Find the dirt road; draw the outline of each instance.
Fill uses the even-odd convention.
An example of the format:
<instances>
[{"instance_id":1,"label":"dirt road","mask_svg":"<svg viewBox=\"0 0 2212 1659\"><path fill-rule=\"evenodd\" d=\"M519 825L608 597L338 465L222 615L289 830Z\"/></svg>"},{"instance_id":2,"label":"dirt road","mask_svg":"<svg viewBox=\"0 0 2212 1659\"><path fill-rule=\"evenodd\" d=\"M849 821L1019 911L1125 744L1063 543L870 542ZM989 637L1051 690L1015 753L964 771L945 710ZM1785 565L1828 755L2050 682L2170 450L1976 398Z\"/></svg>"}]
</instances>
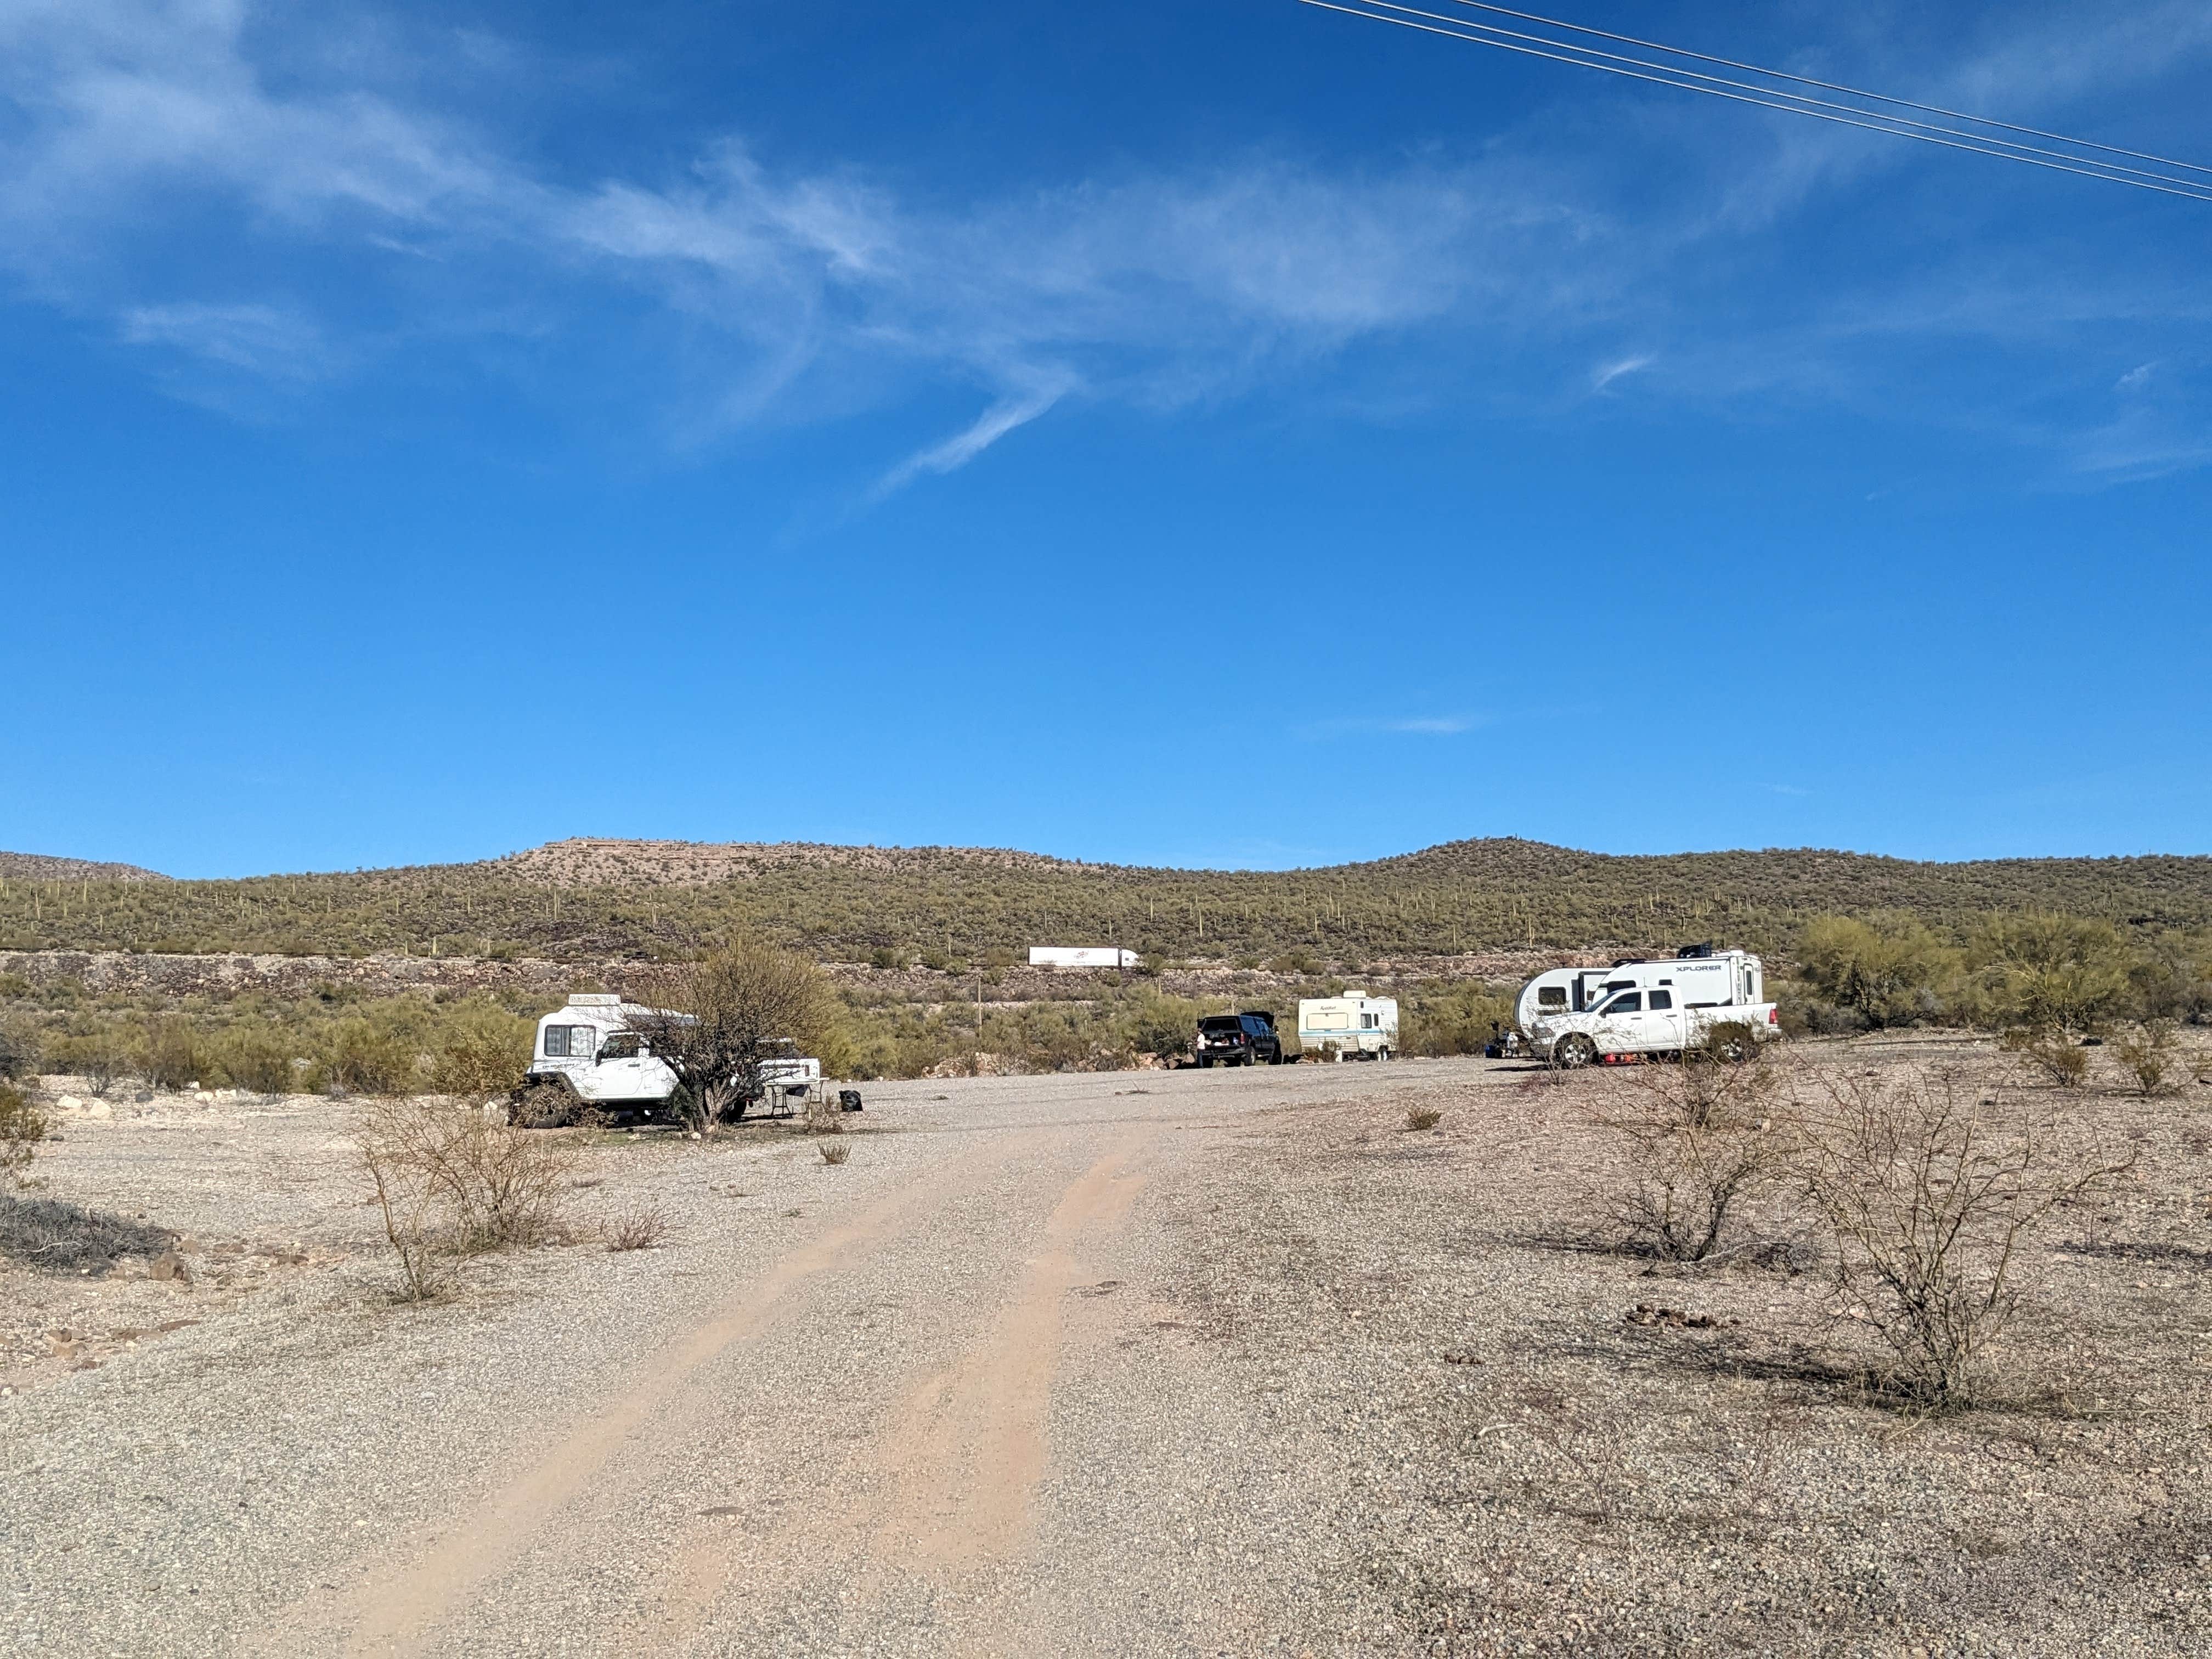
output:
<instances>
[{"instance_id":1,"label":"dirt road","mask_svg":"<svg viewBox=\"0 0 2212 1659\"><path fill-rule=\"evenodd\" d=\"M2075 1108L2140 1151L2134 1183L2063 1220L2022 1264L2032 1310L2006 1346L2008 1397L1961 1416L1928 1419L1867 1396L1864 1335L1844 1326L1784 1193L1746 1221L1770 1246L1716 1268L1674 1270L1608 1247L1592 1231L1623 1171L1592 1107L1623 1079L1452 1062L916 1083L877 1088L842 1168L787 1127L706 1146L642 1136L592 1151L574 1196L581 1219L651 1199L677 1223L663 1249L618 1255L586 1243L481 1259L448 1304L402 1309L329 1103L191 1106L198 1115L76 1121L40 1166L53 1191L191 1231L191 1279L60 1279L2 1271L0 1382L0 1651L33 1655L1072 1655L2193 1654L2212 1649L2212 1409L2205 1406L2212 1143L2194 1103L2099 1097ZM1934 1042L1838 1051L1857 1074L1972 1050Z\"/></svg>"},{"instance_id":2,"label":"dirt road","mask_svg":"<svg viewBox=\"0 0 2212 1659\"><path fill-rule=\"evenodd\" d=\"M1224 1385L1192 1313L1171 1300L1188 1170L1234 1156L1237 1126L1295 1103L1390 1094L1417 1066L912 1084L876 1091L848 1164L825 1167L810 1146L648 1150L629 1176L683 1206L670 1248L627 1257L576 1251L515 1261L496 1289L452 1308L408 1311L343 1297L289 1321L269 1313L21 1399L9 1419L16 1495L7 1542L25 1594L13 1609L27 1650L374 1654L828 1652L1066 1654L1243 1650L1262 1641L1285 1601L1312 1595L1312 1562L1273 1539L1284 1490L1299 1483L1242 1391Z\"/></svg>"}]
</instances>

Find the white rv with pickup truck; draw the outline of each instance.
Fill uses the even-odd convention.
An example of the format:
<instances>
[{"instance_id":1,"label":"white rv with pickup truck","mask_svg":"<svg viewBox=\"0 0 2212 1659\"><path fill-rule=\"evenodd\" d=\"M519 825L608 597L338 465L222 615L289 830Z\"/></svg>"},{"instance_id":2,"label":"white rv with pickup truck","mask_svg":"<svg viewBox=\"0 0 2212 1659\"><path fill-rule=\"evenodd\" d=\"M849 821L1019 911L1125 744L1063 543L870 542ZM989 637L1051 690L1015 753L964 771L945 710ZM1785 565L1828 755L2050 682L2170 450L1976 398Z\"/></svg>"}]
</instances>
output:
<instances>
[{"instance_id":1,"label":"white rv with pickup truck","mask_svg":"<svg viewBox=\"0 0 2212 1659\"><path fill-rule=\"evenodd\" d=\"M676 1075L631 1026L634 1020L647 1014L668 1015L608 994L574 994L563 1006L539 1019L525 1083L509 1097L509 1121L550 1127L575 1120L586 1109L653 1114L665 1107L677 1085ZM794 1046L791 1053L764 1060L760 1066L761 1098L769 1109L786 1111L820 1093L823 1082L820 1060L797 1054ZM838 1098L848 1109L858 1109L858 1092L846 1089Z\"/></svg>"},{"instance_id":2,"label":"white rv with pickup truck","mask_svg":"<svg viewBox=\"0 0 2212 1659\"><path fill-rule=\"evenodd\" d=\"M1619 963L1606 969L1555 970L1525 987L1517 1010L1534 1053L1570 1068L1624 1055L1679 1054L1705 1043L1717 1026L1741 1026L1758 1042L1779 1035L1778 1009L1764 997L1763 963L1757 956L1740 951L1717 951L1700 945L1672 957ZM1563 983L1559 974L1577 975Z\"/></svg>"},{"instance_id":3,"label":"white rv with pickup truck","mask_svg":"<svg viewBox=\"0 0 2212 1659\"><path fill-rule=\"evenodd\" d=\"M1359 992L1348 992L1336 998L1302 999L1298 1004L1298 1031L1301 1050L1309 1054L1356 1055L1364 1060L1389 1060L1398 1045L1399 1009L1395 999L1369 997Z\"/></svg>"}]
</instances>

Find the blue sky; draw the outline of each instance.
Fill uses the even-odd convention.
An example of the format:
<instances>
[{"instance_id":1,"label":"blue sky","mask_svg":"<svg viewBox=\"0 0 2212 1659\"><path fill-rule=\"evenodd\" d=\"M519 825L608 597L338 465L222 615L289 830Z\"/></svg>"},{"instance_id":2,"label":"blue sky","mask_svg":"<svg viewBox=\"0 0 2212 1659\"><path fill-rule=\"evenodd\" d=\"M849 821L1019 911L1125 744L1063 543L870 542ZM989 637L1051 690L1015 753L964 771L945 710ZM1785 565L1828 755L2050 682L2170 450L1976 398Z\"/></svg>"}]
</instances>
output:
<instances>
[{"instance_id":1,"label":"blue sky","mask_svg":"<svg viewBox=\"0 0 2212 1659\"><path fill-rule=\"evenodd\" d=\"M2212 850L2205 681L2212 595L2212 208L1721 104L1265 0L1066 8L481 3L289 8L218 0L0 0L0 553L13 755L0 788L0 844L210 875L478 858L567 834L994 844L1127 862L1279 866L1376 856L1469 835L1519 835L1615 852L1820 844L1921 857ZM2165 154L2203 160L2212 15L2202 4L1577 4L1565 16Z\"/></svg>"}]
</instances>

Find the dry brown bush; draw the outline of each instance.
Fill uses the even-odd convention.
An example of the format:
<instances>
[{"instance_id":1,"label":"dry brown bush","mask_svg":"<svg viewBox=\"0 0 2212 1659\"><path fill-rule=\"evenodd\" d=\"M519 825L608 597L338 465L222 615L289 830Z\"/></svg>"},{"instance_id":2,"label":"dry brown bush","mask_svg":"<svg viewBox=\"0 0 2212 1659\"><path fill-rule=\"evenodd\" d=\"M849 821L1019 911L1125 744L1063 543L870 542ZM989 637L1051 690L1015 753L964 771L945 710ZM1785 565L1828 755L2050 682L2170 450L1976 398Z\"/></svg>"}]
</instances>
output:
<instances>
[{"instance_id":1,"label":"dry brown bush","mask_svg":"<svg viewBox=\"0 0 2212 1659\"><path fill-rule=\"evenodd\" d=\"M2171 1021L2152 1020L2128 1029L2112 1037L2108 1046L2138 1096L2148 1100L2172 1091L2173 1075L2183 1068L2184 1059Z\"/></svg>"},{"instance_id":2,"label":"dry brown bush","mask_svg":"<svg viewBox=\"0 0 2212 1659\"><path fill-rule=\"evenodd\" d=\"M2089 1070L2088 1052L2063 1030L2053 1028L2015 1028L2004 1032L2000 1043L2006 1051L2015 1054L2031 1073L2056 1086L2071 1089L2083 1085Z\"/></svg>"},{"instance_id":3,"label":"dry brown bush","mask_svg":"<svg viewBox=\"0 0 2212 1659\"><path fill-rule=\"evenodd\" d=\"M1785 1158L1785 1146L1773 1123L1781 1084L1778 1069L1760 1055L1739 1064L1699 1050L1676 1065L1646 1065L1626 1069L1609 1078L1592 1115L1626 1142L1633 1184L1613 1200L1614 1216L1632 1243L1663 1260L1702 1262L1723 1252L1733 1217L1769 1183Z\"/></svg>"},{"instance_id":4,"label":"dry brown bush","mask_svg":"<svg viewBox=\"0 0 2212 1659\"><path fill-rule=\"evenodd\" d=\"M842 1165L848 1160L852 1149L850 1143L841 1141L822 1143L818 1148L824 1164L835 1166Z\"/></svg>"},{"instance_id":5,"label":"dry brown bush","mask_svg":"<svg viewBox=\"0 0 2212 1659\"><path fill-rule=\"evenodd\" d=\"M1870 1324L1890 1348L1895 1364L1884 1381L1899 1393L1936 1407L1969 1403L1985 1380L1984 1358L2020 1311L2024 1249L2055 1209L2124 1175L2133 1160L2098 1146L2088 1125L2062 1126L1989 1077L1954 1069L1914 1069L1881 1075L1829 1071L1796 1091L1790 1116L1797 1181L1832 1242L1835 1287L1846 1316Z\"/></svg>"},{"instance_id":6,"label":"dry brown bush","mask_svg":"<svg viewBox=\"0 0 2212 1659\"><path fill-rule=\"evenodd\" d=\"M1405 1120L1407 1130L1418 1132L1433 1129L1442 1120L1443 1113L1436 1108L1425 1106L1415 1106L1407 1110Z\"/></svg>"},{"instance_id":7,"label":"dry brown bush","mask_svg":"<svg viewBox=\"0 0 2212 1659\"><path fill-rule=\"evenodd\" d=\"M655 1248L664 1238L669 1228L665 1215L659 1205L647 1200L617 1214L607 1224L605 1235L609 1252L627 1252Z\"/></svg>"},{"instance_id":8,"label":"dry brown bush","mask_svg":"<svg viewBox=\"0 0 2212 1659\"><path fill-rule=\"evenodd\" d=\"M373 1134L364 1134L356 1144L360 1166L371 1180L388 1243L395 1253L401 1275L394 1300L418 1304L441 1299L451 1289L452 1270L447 1256L445 1220L435 1189L422 1172L393 1156L391 1147Z\"/></svg>"},{"instance_id":9,"label":"dry brown bush","mask_svg":"<svg viewBox=\"0 0 2212 1659\"><path fill-rule=\"evenodd\" d=\"M512 1127L486 1111L420 1098L381 1100L368 1106L364 1146L373 1146L386 1166L422 1186L447 1213L453 1248L469 1250L541 1244L561 1231L566 1185L575 1163L575 1152L567 1139Z\"/></svg>"}]
</instances>

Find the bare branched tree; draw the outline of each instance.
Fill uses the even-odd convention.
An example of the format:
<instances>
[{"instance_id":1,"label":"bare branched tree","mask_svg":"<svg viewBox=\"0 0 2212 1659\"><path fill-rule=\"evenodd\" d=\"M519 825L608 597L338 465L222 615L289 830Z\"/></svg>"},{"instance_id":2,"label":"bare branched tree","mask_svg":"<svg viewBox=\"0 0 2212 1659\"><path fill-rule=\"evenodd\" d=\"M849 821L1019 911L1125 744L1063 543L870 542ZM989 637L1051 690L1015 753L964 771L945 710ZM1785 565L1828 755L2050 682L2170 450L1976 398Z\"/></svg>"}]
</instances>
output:
<instances>
[{"instance_id":1,"label":"bare branched tree","mask_svg":"<svg viewBox=\"0 0 2212 1659\"><path fill-rule=\"evenodd\" d=\"M375 1101L367 1109L361 1143L362 1164L376 1179L390 1218L395 1191L407 1198L398 1207L426 1225L435 1212L447 1245L458 1253L537 1245L562 1232L562 1200L577 1155L567 1143L514 1128L477 1109L453 1106L433 1098ZM407 1254L395 1237L393 1243L405 1266Z\"/></svg>"},{"instance_id":2,"label":"bare branched tree","mask_svg":"<svg viewBox=\"0 0 2212 1659\"><path fill-rule=\"evenodd\" d=\"M2124 1175L2134 1160L2089 1142L2085 1127L2072 1134L1987 1078L1938 1068L1879 1077L1832 1071L1800 1093L1792 1112L1799 1180L1833 1241L1836 1286L1847 1314L1871 1324L1896 1356L1896 1384L1930 1405L1963 1404L1972 1397L1986 1354L2021 1309L2024 1249L2054 1210Z\"/></svg>"},{"instance_id":3,"label":"bare branched tree","mask_svg":"<svg viewBox=\"0 0 2212 1659\"><path fill-rule=\"evenodd\" d=\"M635 1000L661 1006L631 1008L624 1023L675 1073L679 1087L673 1106L690 1128L701 1133L738 1117L762 1091L762 1067L769 1060L817 1046L834 1024L836 1002L819 969L789 953L756 944L724 949L656 975Z\"/></svg>"},{"instance_id":4,"label":"bare branched tree","mask_svg":"<svg viewBox=\"0 0 2212 1659\"><path fill-rule=\"evenodd\" d=\"M1665 1261L1704 1261L1723 1250L1733 1217L1770 1182L1784 1159L1784 1143L1772 1121L1779 1084L1777 1071L1760 1056L1740 1062L1724 1057L1733 1048L1693 1050L1678 1065L1639 1066L1609 1079L1594 1114L1599 1122L1621 1138L1627 1151L1632 1183L1613 1200L1615 1214L1632 1242Z\"/></svg>"}]
</instances>

